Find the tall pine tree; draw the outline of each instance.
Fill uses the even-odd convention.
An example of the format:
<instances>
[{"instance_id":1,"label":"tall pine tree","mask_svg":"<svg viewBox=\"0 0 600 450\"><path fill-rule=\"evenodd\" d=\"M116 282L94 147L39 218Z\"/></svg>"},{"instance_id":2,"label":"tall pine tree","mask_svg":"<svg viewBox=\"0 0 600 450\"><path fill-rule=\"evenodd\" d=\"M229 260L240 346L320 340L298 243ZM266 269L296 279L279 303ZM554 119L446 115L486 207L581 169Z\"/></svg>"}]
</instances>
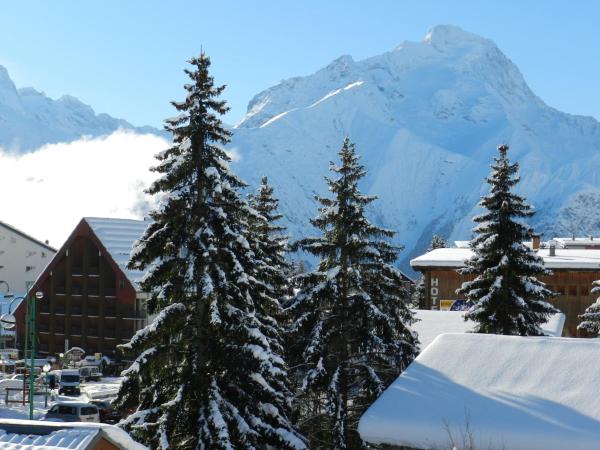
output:
<instances>
[{"instance_id":1,"label":"tall pine tree","mask_svg":"<svg viewBox=\"0 0 600 450\"><path fill-rule=\"evenodd\" d=\"M586 308L585 313L579 316L581 321L577 329L585 331L591 335L595 336L600 334L600 296L593 304L592 304ZM591 292L593 293L600 294L600 280L598 280L593 283L594 285Z\"/></svg>"},{"instance_id":2,"label":"tall pine tree","mask_svg":"<svg viewBox=\"0 0 600 450\"><path fill-rule=\"evenodd\" d=\"M355 449L361 447L362 443L356 429L361 414L417 355L417 337L409 328L415 319L407 306L408 294L401 286L401 273L391 265L397 258L397 249L386 242L394 233L375 226L365 216L365 207L376 199L360 194L358 183L365 175L365 170L359 163L353 144L346 138L340 151L341 165L331 164L330 170L337 175L334 179L325 179L334 198L316 197L321 205L320 214L310 222L322 232L321 236L301 240L296 246L320 258L318 268L295 279L299 290L288 311L291 317L289 358L291 367L295 367L294 378L298 384L297 414L301 429L310 440L313 448Z\"/></svg>"},{"instance_id":3,"label":"tall pine tree","mask_svg":"<svg viewBox=\"0 0 600 450\"><path fill-rule=\"evenodd\" d=\"M256 267L261 278L267 282L268 294L277 304L272 307L279 312L279 303L288 297L290 293L288 274L291 270L291 266L286 259L288 238L285 233L285 227L277 223L283 217L278 211L279 200L273 196L273 187L269 185L267 177L263 176L256 193L249 196L249 204L258 215L254 215L250 223L250 229L253 233L253 241L259 245L262 267Z\"/></svg>"},{"instance_id":4,"label":"tall pine tree","mask_svg":"<svg viewBox=\"0 0 600 450\"><path fill-rule=\"evenodd\" d=\"M533 217L534 212L530 206L526 204L524 198L511 191L520 180L518 176L518 163L510 163L507 156L508 146L502 145L498 147L499 154L486 181L490 186L490 193L478 203L487 211L473 219L478 225L473 230L476 235L470 243L474 255L459 272L465 275L473 275L476 279L464 283L457 293L465 295L475 305L465 314L465 318L477 322L476 331L482 333L513 335L543 335L540 325L546 322L551 314L559 312L545 300L554 294L541 282L535 277L550 274L544 267L543 261L523 242L531 237L532 231L530 227L518 219Z\"/></svg>"},{"instance_id":5,"label":"tall pine tree","mask_svg":"<svg viewBox=\"0 0 600 450\"><path fill-rule=\"evenodd\" d=\"M118 406L135 410L122 424L134 437L152 448L199 449L253 449L267 447L293 449L306 448L304 443L287 418L290 399L285 387L287 374L281 357L276 353L279 343L276 336L266 332L270 320L263 316L258 298L265 290L265 282L256 276L256 267L266 264L256 252L260 245L253 241L249 223L257 216L237 192L245 185L228 168L229 158L221 147L228 142L230 133L224 129L219 117L227 111L226 103L218 98L225 87L216 87L209 73L210 59L202 54L188 61L193 68L185 71L192 81L184 87L188 95L184 102L172 102L181 115L166 121L166 129L173 134L173 146L157 156L159 163L153 170L160 175L147 192L160 198L160 205L150 214L152 222L132 252L129 268L148 271L140 287L149 294L148 311L157 316L150 325L138 332L124 348L137 356L119 391Z\"/></svg>"}]
</instances>

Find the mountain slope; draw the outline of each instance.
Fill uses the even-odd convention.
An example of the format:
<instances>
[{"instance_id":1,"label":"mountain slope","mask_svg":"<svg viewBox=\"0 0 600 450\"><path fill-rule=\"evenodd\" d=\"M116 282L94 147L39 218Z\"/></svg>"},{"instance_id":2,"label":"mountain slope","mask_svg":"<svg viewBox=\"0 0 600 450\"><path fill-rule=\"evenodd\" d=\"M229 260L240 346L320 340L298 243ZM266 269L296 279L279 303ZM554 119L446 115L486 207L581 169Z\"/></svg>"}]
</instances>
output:
<instances>
[{"instance_id":1,"label":"mountain slope","mask_svg":"<svg viewBox=\"0 0 600 450\"><path fill-rule=\"evenodd\" d=\"M334 159L344 136L349 134L369 171L363 190L381 198L372 214L377 223L398 231L397 242L405 245L403 267L407 268L408 259L424 250L433 232L451 238L469 239L475 205L484 189L483 179L489 171L489 165L498 143L509 143L511 158L521 161L523 181L520 187L539 212L533 223L542 231L564 233L572 227L572 202L579 211L583 200L600 202L600 153L600 124L593 118L569 115L547 106L530 90L516 66L489 40L451 26L437 26L419 43L405 42L392 51L359 62L344 55L313 75L289 79L259 94L249 103L247 116L236 126L232 146L240 157L235 167L247 181L256 185L261 175L268 175L278 190L292 235L298 237L313 233L307 220L317 212L313 193L323 193L328 162ZM587 220L586 234L600 233L599 219Z\"/></svg>"},{"instance_id":2,"label":"mountain slope","mask_svg":"<svg viewBox=\"0 0 600 450\"><path fill-rule=\"evenodd\" d=\"M85 136L98 136L108 134L120 128L135 130L142 133L161 134L158 130L151 127L134 127L126 121L121 119L116 119L106 114L96 114L91 107L70 96L64 96L57 100L50 99L46 95L31 88L17 89L3 66L0 66L0 147L9 151L22 152L31 151L45 144L63 142L69 142Z\"/></svg>"}]
</instances>

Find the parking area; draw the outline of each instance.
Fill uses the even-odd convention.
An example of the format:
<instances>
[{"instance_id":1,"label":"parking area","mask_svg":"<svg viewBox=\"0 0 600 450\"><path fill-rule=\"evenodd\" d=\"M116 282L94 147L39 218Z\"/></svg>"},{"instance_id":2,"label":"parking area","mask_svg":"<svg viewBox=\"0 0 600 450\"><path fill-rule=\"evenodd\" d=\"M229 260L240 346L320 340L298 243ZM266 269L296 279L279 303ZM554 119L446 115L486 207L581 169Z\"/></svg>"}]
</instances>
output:
<instances>
[{"instance_id":1,"label":"parking area","mask_svg":"<svg viewBox=\"0 0 600 450\"><path fill-rule=\"evenodd\" d=\"M65 421L69 420L66 414L74 412L78 415L81 411L81 407L74 411L75 405L91 405L96 407L98 414L98 420L105 423L117 423L120 417L116 412L112 411L111 402L116 397L122 378L118 377L103 377L98 381L84 381L79 384L79 394L59 393L60 389L57 384L54 389L45 390L36 389L34 404L34 419L43 419L53 407L63 405L63 408L55 408L56 412L64 413ZM0 418L21 419L29 419L29 405L19 402L22 398L22 390L11 390L9 392L9 404L5 403L6 394L3 390L0 400ZM48 420L62 420L60 416L51 412ZM84 414L91 411L83 409ZM82 415L89 418L90 414Z\"/></svg>"}]
</instances>

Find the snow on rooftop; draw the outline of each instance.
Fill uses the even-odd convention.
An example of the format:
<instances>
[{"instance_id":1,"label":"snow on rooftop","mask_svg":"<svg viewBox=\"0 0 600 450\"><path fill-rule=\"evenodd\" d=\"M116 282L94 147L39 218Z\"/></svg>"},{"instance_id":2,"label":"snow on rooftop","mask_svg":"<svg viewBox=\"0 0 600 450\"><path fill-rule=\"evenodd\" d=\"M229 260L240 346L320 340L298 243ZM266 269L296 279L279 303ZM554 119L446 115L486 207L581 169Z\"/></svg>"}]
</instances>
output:
<instances>
[{"instance_id":1,"label":"snow on rooftop","mask_svg":"<svg viewBox=\"0 0 600 450\"><path fill-rule=\"evenodd\" d=\"M444 334L435 339L365 413L358 424L362 439L374 444L402 445L419 448L451 448L448 430L458 442L466 429L466 421L473 434L475 448L522 450L540 449L549 450L583 450L596 449L600 440L600 397L597 392L600 379L600 339L501 336L477 334Z\"/></svg>"},{"instance_id":2,"label":"snow on rooftop","mask_svg":"<svg viewBox=\"0 0 600 450\"><path fill-rule=\"evenodd\" d=\"M94 218L86 217L85 220L109 253L112 258L134 286L139 279L145 274L141 271L131 270L127 269L131 251L134 243L141 237L150 222L130 219L98 218Z\"/></svg>"},{"instance_id":3,"label":"snow on rooftop","mask_svg":"<svg viewBox=\"0 0 600 450\"><path fill-rule=\"evenodd\" d=\"M32 421L21 419L0 419L0 448L8 450L30 450L87 449L99 433L123 450L148 450L145 446L134 441L124 430L112 425L97 423L69 422L68 423L56 422Z\"/></svg>"},{"instance_id":4,"label":"snow on rooftop","mask_svg":"<svg viewBox=\"0 0 600 450\"><path fill-rule=\"evenodd\" d=\"M568 238L562 237L554 238L553 241L554 241L564 248L575 248L584 246L589 247L600 247L600 237L588 236L590 237L582 237Z\"/></svg>"},{"instance_id":5,"label":"snow on rooftop","mask_svg":"<svg viewBox=\"0 0 600 450\"><path fill-rule=\"evenodd\" d=\"M98 429L65 429L57 430L45 435L32 434L26 433L19 434L12 432L8 432L2 429L0 423L0 447L7 450L26 449L66 449L83 450L88 448L98 433Z\"/></svg>"},{"instance_id":6,"label":"snow on rooftop","mask_svg":"<svg viewBox=\"0 0 600 450\"><path fill-rule=\"evenodd\" d=\"M472 332L475 326L474 321L464 321L464 311L415 310L415 317L419 320L411 326L418 334L421 350L425 349L438 336L445 333L467 333ZM557 313L552 315L548 321L542 326L543 332L550 336L561 337L564 326L565 315L561 313Z\"/></svg>"},{"instance_id":7,"label":"snow on rooftop","mask_svg":"<svg viewBox=\"0 0 600 450\"><path fill-rule=\"evenodd\" d=\"M554 256L550 256L548 247L537 250L537 254L543 258L545 266L550 269L600 269L600 249L566 248L557 248ZM428 267L450 267L455 268L463 266L465 261L472 257L473 253L470 248L458 247L451 247L449 248L441 248L435 249L410 261L411 267L415 268Z\"/></svg>"}]
</instances>

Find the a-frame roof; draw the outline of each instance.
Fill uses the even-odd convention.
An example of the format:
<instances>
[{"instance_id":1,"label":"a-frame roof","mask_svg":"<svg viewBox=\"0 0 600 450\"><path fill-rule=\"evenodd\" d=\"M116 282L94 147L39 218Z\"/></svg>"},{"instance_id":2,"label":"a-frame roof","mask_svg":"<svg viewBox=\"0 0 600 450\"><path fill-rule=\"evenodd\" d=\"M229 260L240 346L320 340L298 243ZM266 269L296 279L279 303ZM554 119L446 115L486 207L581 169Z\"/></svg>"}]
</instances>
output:
<instances>
[{"instance_id":1,"label":"a-frame roof","mask_svg":"<svg viewBox=\"0 0 600 450\"><path fill-rule=\"evenodd\" d=\"M101 218L86 217L85 220L111 257L134 287L137 287L137 282L144 274L144 272L128 269L127 266L130 258L130 254L134 244L143 234L150 222L146 221L127 219Z\"/></svg>"},{"instance_id":2,"label":"a-frame roof","mask_svg":"<svg viewBox=\"0 0 600 450\"><path fill-rule=\"evenodd\" d=\"M102 251L106 253L111 264L116 269L123 273L134 290L138 290L138 281L144 274L144 272L126 269L132 247L136 240L141 237L144 231L150 222L131 219L97 218L83 218L74 229L69 237L44 270L39 276L32 287L32 291L38 290L40 285L57 264L76 237L82 233L87 234L85 230L89 229L93 239Z\"/></svg>"}]
</instances>

